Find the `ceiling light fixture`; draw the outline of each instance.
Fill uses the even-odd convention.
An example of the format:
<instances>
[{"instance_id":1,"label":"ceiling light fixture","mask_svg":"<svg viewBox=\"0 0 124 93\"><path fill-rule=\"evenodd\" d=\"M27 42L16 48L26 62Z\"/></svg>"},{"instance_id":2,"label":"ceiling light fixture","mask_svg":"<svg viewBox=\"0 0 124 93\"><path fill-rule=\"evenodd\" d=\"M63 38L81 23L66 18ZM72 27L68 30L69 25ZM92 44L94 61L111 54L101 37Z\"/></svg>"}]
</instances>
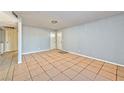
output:
<instances>
[{"instance_id":1,"label":"ceiling light fixture","mask_svg":"<svg viewBox=\"0 0 124 93\"><path fill-rule=\"evenodd\" d=\"M57 24L59 22L56 20L52 20L51 23L53 24Z\"/></svg>"}]
</instances>

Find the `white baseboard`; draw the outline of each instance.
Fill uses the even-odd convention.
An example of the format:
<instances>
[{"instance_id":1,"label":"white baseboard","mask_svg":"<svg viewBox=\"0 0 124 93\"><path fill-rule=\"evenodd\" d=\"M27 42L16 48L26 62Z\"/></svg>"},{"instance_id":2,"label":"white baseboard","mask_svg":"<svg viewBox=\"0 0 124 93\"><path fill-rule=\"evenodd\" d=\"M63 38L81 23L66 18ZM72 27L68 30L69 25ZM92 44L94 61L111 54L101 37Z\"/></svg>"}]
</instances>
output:
<instances>
[{"instance_id":1,"label":"white baseboard","mask_svg":"<svg viewBox=\"0 0 124 93\"><path fill-rule=\"evenodd\" d=\"M61 50L64 51L77 55L89 58L96 60L101 61L115 65L122 66L124 67L124 65L116 63L117 62L113 62L101 59L93 57L92 57L85 55L74 52L69 51L65 50ZM47 49L43 50L35 51L23 53L23 55L28 54L34 53L47 51L51 50L53 49ZM19 61L18 63L20 63Z\"/></svg>"},{"instance_id":2,"label":"white baseboard","mask_svg":"<svg viewBox=\"0 0 124 93\"><path fill-rule=\"evenodd\" d=\"M24 55L34 53L47 51L52 50L50 49L44 49L46 50L41 50L28 52L24 53L21 53Z\"/></svg>"},{"instance_id":3,"label":"white baseboard","mask_svg":"<svg viewBox=\"0 0 124 93\"><path fill-rule=\"evenodd\" d=\"M74 52L69 51L65 50L62 50L76 55L77 55L89 58L96 60L101 61L115 65L122 66L124 67L124 65L116 63L117 62L113 62L101 59L93 57L92 57L85 55Z\"/></svg>"}]
</instances>

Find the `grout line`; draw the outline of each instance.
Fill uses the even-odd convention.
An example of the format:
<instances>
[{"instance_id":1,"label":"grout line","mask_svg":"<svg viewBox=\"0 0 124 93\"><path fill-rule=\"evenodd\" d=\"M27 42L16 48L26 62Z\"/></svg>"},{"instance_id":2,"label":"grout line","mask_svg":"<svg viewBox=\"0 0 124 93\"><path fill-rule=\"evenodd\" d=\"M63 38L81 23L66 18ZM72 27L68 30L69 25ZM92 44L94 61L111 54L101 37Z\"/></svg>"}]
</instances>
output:
<instances>
[{"instance_id":1,"label":"grout line","mask_svg":"<svg viewBox=\"0 0 124 93\"><path fill-rule=\"evenodd\" d=\"M116 80L117 82L117 78L118 74L117 76L118 69L118 66L117 65L116 74Z\"/></svg>"},{"instance_id":2,"label":"grout line","mask_svg":"<svg viewBox=\"0 0 124 93\"><path fill-rule=\"evenodd\" d=\"M12 82L14 78L14 77L15 65L17 64L14 64L12 76Z\"/></svg>"},{"instance_id":3,"label":"grout line","mask_svg":"<svg viewBox=\"0 0 124 93\"><path fill-rule=\"evenodd\" d=\"M57 69L63 74L69 78L71 81L74 77L72 79L69 77L64 73L63 72L69 69L73 66L79 63L81 61L81 59L78 63L74 64L70 67L69 67L66 69L62 71L61 71L52 64L52 66L53 66ZM90 63L84 68L82 68L84 69L80 71L75 77L80 74L80 72L84 70L86 67L90 65ZM75 59L79 58L78 55L77 57L72 59L72 60ZM92 59L91 63L93 61ZM66 61L69 62L71 61ZM86 60L85 58L84 60ZM63 62L62 64L64 64ZM50 57L50 56L49 55L49 57ZM74 71L74 70L73 69L73 71ZM76 71L75 70L75 72L76 72ZM56 76L57 76L57 75L56 74ZM54 77L55 77L55 76L54 75Z\"/></svg>"},{"instance_id":4,"label":"grout line","mask_svg":"<svg viewBox=\"0 0 124 93\"><path fill-rule=\"evenodd\" d=\"M116 75L116 74L113 73L103 69L106 72L110 73L110 74L113 74ZM111 69L113 69L112 67ZM105 64L105 62L104 63ZM108 68L109 68L109 67ZM117 70L117 69L116 69ZM117 72L117 71L116 71Z\"/></svg>"},{"instance_id":5,"label":"grout line","mask_svg":"<svg viewBox=\"0 0 124 93\"><path fill-rule=\"evenodd\" d=\"M12 55L11 59L10 63L11 62L8 69L5 79L6 82L10 69L12 64L13 59L13 55Z\"/></svg>"},{"instance_id":6,"label":"grout line","mask_svg":"<svg viewBox=\"0 0 124 93\"><path fill-rule=\"evenodd\" d=\"M102 62L104 63L100 69L97 73L95 73L87 69L89 71L95 74L96 74L95 79L96 77L102 68L105 63L106 62ZM113 73L105 70L103 71L107 72L113 74ZM102 77L106 78L110 80L109 78L102 76ZM95 67L94 65L93 67ZM114 75L115 75L116 74L114 74Z\"/></svg>"},{"instance_id":7,"label":"grout line","mask_svg":"<svg viewBox=\"0 0 124 93\"><path fill-rule=\"evenodd\" d=\"M114 75L117 75L115 74L114 74L111 72L104 70L104 71ZM111 79L101 75L99 75L112 81L114 81L112 80ZM103 65L106 63L104 61L104 64ZM115 82L116 80L117 79L114 80ZM117 73L117 68L116 71ZM98 72L99 73L101 70ZM103 67L104 66L102 66L102 67ZM101 69L102 69L102 68L101 67ZM96 77L95 76L95 78L96 78Z\"/></svg>"},{"instance_id":8,"label":"grout line","mask_svg":"<svg viewBox=\"0 0 124 93\"><path fill-rule=\"evenodd\" d=\"M15 65L17 64L14 64L14 66L12 76L12 82L14 78L14 77Z\"/></svg>"},{"instance_id":9,"label":"grout line","mask_svg":"<svg viewBox=\"0 0 124 93\"><path fill-rule=\"evenodd\" d=\"M29 68L27 64L25 56L24 57L25 63L27 67L30 77L31 80L33 81Z\"/></svg>"},{"instance_id":10,"label":"grout line","mask_svg":"<svg viewBox=\"0 0 124 93\"><path fill-rule=\"evenodd\" d=\"M51 81L52 79L49 75L39 63L33 55L31 55L33 58L41 68L47 75L50 79Z\"/></svg>"},{"instance_id":11,"label":"grout line","mask_svg":"<svg viewBox=\"0 0 124 93\"><path fill-rule=\"evenodd\" d=\"M14 65L12 77L12 82L14 78L14 76L15 66Z\"/></svg>"},{"instance_id":12,"label":"grout line","mask_svg":"<svg viewBox=\"0 0 124 93\"><path fill-rule=\"evenodd\" d=\"M60 73L59 73L56 75L50 78L53 78L57 76L57 75L61 73L61 72L61 71L57 68L45 58L44 59L56 69L58 69L60 72Z\"/></svg>"},{"instance_id":13,"label":"grout line","mask_svg":"<svg viewBox=\"0 0 124 93\"><path fill-rule=\"evenodd\" d=\"M105 61L99 70L96 74L95 79L94 77L94 81L98 75L103 67L105 63Z\"/></svg>"},{"instance_id":14,"label":"grout line","mask_svg":"<svg viewBox=\"0 0 124 93\"><path fill-rule=\"evenodd\" d=\"M52 64L50 63L49 62L46 58L42 57L43 58L50 64L55 68L59 70L60 72L60 73L59 73L53 77L50 78L53 78L57 76L57 75L61 73L61 74L63 74L69 78L70 80L71 78L66 75L67 74L62 73L62 71L61 71ZM67 70L66 68L64 71ZM47 56L48 56L48 55L47 54ZM40 55L40 57L41 57L41 56ZM49 57L50 57L50 56L49 55ZM61 58L61 60L62 60L62 59Z\"/></svg>"},{"instance_id":15,"label":"grout line","mask_svg":"<svg viewBox=\"0 0 124 93\"><path fill-rule=\"evenodd\" d=\"M71 79L73 79L77 76L88 67L93 61L93 59L90 63L79 72L78 75L76 75L76 76ZM92 80L88 78L89 77L83 76L85 77L89 79L90 80Z\"/></svg>"},{"instance_id":16,"label":"grout line","mask_svg":"<svg viewBox=\"0 0 124 93\"><path fill-rule=\"evenodd\" d=\"M57 53L54 54L54 56L52 56L52 53L50 54L48 53L47 52L44 54L44 56L41 55L41 53L35 54L38 55L40 57L46 60L49 64L51 64L54 68L58 69L60 72L59 74L61 73L68 77L70 80L71 80L77 76L78 75L84 70L94 61L94 59L92 59L91 63L88 64L86 67L84 67L84 68L82 67L83 69L77 75L75 75L75 77L73 77L72 79L69 78L66 74L63 73L66 70L70 69L71 67L77 64L80 62L76 63L66 69L62 71L60 71L56 66L53 65L52 63L57 62L57 61L60 61L66 58L69 58L72 59L72 60L70 60L66 62L71 62L73 59L76 59L79 58L80 56L74 57L75 58L67 56L66 55L60 59L58 60L54 60L55 58L53 57L57 55ZM31 55L33 57L33 59L37 61L38 64L40 65L40 66L47 75L49 76L49 78L51 78L52 79L53 77L50 77L46 71L46 70L44 70L44 68L39 64L39 61L36 59L37 57L35 58L35 55L33 56L33 55ZM100 68L97 73L95 73L96 75L94 79L96 78L99 73L101 71L102 67L104 66L105 62L102 65ZM53 59L54 61L53 62L50 62L50 60L47 59L47 57ZM118 65L116 70L116 80L117 80L117 70L118 70ZM57 57L61 57L62 55ZM60 65L64 64L64 63L62 63ZM94 72L91 71L93 74ZM58 74L56 76L53 76L56 77ZM69 53L70 55L71 53ZM86 60L85 58L84 60ZM110 71L109 73L111 73ZM48 65L48 64L45 64ZM78 66L81 67L81 66ZM105 71L108 72L108 71ZM65 57L65 58L64 58ZM91 58L90 58L91 59ZM26 64L27 65L27 64ZM95 67L95 66L94 66ZM73 70L73 69L72 69ZM88 69L87 69L88 70ZM90 71L90 70L89 70ZM113 74L113 73L112 73ZM85 76L86 77L86 76ZM88 78L88 77L87 77ZM106 77L105 77L106 78ZM91 79L90 79L91 80Z\"/></svg>"}]
</instances>

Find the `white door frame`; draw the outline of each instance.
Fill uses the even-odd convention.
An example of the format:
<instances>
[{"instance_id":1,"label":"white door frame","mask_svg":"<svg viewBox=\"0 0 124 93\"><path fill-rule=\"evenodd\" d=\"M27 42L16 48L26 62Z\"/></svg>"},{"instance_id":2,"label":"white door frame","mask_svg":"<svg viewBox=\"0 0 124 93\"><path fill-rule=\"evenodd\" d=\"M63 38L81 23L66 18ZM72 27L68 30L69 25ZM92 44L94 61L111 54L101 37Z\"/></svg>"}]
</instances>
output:
<instances>
[{"instance_id":1,"label":"white door frame","mask_svg":"<svg viewBox=\"0 0 124 93\"><path fill-rule=\"evenodd\" d=\"M50 32L50 49L56 49L56 32Z\"/></svg>"},{"instance_id":2,"label":"white door frame","mask_svg":"<svg viewBox=\"0 0 124 93\"><path fill-rule=\"evenodd\" d=\"M57 49L58 49L62 50L63 49L62 44L63 43L62 36L62 32L57 32Z\"/></svg>"}]
</instances>

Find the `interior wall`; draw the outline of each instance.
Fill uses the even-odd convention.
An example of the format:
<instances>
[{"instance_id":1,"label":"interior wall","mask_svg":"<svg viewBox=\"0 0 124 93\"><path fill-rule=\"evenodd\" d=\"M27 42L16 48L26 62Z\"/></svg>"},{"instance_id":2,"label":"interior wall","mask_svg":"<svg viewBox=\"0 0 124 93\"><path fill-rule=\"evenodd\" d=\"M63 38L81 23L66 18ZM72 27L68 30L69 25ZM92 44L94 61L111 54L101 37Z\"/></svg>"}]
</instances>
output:
<instances>
[{"instance_id":1,"label":"interior wall","mask_svg":"<svg viewBox=\"0 0 124 93\"><path fill-rule=\"evenodd\" d=\"M3 43L5 38L5 31L4 31L0 29L0 43Z\"/></svg>"},{"instance_id":2,"label":"interior wall","mask_svg":"<svg viewBox=\"0 0 124 93\"><path fill-rule=\"evenodd\" d=\"M6 27L4 33L5 31L5 42L4 40L5 44L5 52L13 51L17 51L18 49L18 34L17 29L7 28Z\"/></svg>"},{"instance_id":3,"label":"interior wall","mask_svg":"<svg viewBox=\"0 0 124 93\"><path fill-rule=\"evenodd\" d=\"M2 41L2 30L0 28L0 44Z\"/></svg>"},{"instance_id":4,"label":"interior wall","mask_svg":"<svg viewBox=\"0 0 124 93\"><path fill-rule=\"evenodd\" d=\"M3 49L4 47L3 51L5 51L5 30L4 32L1 28L0 30L0 43L3 43L4 45L4 46Z\"/></svg>"},{"instance_id":5,"label":"interior wall","mask_svg":"<svg viewBox=\"0 0 124 93\"><path fill-rule=\"evenodd\" d=\"M77 26L61 30L59 31L63 33L63 39L62 46L63 44L63 49L69 51L74 52L85 55L92 57L93 57L109 61L120 64L124 65L124 14L116 16L114 16L104 19L95 21L90 23L84 24Z\"/></svg>"},{"instance_id":6,"label":"interior wall","mask_svg":"<svg viewBox=\"0 0 124 93\"><path fill-rule=\"evenodd\" d=\"M50 49L50 32L53 30L50 30L39 28L28 26L23 26L22 33L22 50L23 54L26 53L35 52L39 51L46 50Z\"/></svg>"}]
</instances>

